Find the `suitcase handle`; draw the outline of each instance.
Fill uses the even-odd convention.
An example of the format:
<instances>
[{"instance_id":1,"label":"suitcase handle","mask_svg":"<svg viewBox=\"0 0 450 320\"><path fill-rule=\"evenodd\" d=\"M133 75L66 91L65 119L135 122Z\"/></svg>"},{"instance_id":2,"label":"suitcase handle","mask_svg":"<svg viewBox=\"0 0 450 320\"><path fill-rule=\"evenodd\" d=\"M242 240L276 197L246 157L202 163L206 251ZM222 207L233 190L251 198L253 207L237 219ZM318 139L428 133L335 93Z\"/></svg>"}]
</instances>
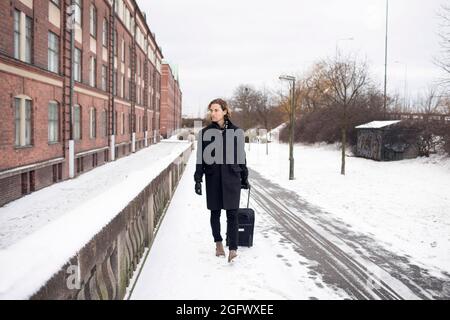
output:
<instances>
[{"instance_id":1,"label":"suitcase handle","mask_svg":"<svg viewBox=\"0 0 450 320\"><path fill-rule=\"evenodd\" d=\"M251 186L249 183L248 194L248 199L247 208L249 208L249 204L250 194Z\"/></svg>"}]
</instances>

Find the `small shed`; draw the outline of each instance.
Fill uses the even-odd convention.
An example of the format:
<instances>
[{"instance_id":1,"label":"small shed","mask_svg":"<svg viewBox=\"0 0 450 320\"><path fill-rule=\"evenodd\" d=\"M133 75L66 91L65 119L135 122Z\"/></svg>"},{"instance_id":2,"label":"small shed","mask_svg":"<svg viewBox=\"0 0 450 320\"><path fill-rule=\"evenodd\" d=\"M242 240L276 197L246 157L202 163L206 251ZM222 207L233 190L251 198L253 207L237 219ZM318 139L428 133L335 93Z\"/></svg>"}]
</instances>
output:
<instances>
[{"instance_id":1,"label":"small shed","mask_svg":"<svg viewBox=\"0 0 450 320\"><path fill-rule=\"evenodd\" d=\"M419 154L418 146L419 130L413 123L406 120L391 120L387 121L374 121L364 124L355 127L357 131L357 139L356 156L381 161L389 161L416 158Z\"/></svg>"}]
</instances>

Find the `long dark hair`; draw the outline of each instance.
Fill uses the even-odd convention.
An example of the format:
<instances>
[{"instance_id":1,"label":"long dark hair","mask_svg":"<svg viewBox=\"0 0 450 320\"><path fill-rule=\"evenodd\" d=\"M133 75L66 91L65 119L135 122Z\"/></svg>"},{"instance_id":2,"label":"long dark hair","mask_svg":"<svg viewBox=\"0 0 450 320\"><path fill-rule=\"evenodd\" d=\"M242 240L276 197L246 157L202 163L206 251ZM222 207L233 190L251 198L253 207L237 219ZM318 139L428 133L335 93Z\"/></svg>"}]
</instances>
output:
<instances>
[{"instance_id":1,"label":"long dark hair","mask_svg":"<svg viewBox=\"0 0 450 320\"><path fill-rule=\"evenodd\" d=\"M210 109L211 105L216 104L220 105L223 111L227 111L227 112L224 116L225 120L228 120L231 116L231 110L227 102L224 100L220 98L217 98L213 100L208 104L208 110Z\"/></svg>"}]
</instances>

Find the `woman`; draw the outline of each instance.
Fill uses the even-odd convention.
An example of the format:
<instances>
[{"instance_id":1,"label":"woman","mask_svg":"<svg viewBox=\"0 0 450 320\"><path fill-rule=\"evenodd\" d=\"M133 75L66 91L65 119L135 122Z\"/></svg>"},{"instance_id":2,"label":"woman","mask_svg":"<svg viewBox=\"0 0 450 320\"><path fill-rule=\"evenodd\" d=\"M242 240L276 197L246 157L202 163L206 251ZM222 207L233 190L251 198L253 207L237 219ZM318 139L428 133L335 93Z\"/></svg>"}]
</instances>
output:
<instances>
[{"instance_id":1,"label":"woman","mask_svg":"<svg viewBox=\"0 0 450 320\"><path fill-rule=\"evenodd\" d=\"M238 211L240 200L240 189L249 189L248 176L244 147L244 132L230 121L230 110L226 102L221 99L215 99L209 103L208 108L212 123L199 132L197 152L197 164L194 176L195 184L195 193L202 195L202 177L205 172L206 187L207 207L211 212L210 222L216 247L216 256L225 256L220 229L220 221L221 209L225 209L227 214L227 232L229 248L228 262L232 261L237 255L238 231ZM209 146L212 142L216 148Z\"/></svg>"}]
</instances>

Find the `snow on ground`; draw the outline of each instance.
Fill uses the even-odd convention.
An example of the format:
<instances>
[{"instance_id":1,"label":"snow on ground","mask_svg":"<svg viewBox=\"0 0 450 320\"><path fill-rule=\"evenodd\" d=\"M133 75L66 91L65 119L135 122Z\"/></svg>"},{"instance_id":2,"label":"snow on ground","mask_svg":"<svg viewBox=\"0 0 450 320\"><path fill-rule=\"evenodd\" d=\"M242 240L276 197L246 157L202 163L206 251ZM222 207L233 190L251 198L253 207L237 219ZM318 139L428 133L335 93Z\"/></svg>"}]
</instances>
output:
<instances>
[{"instance_id":1,"label":"snow on ground","mask_svg":"<svg viewBox=\"0 0 450 320\"><path fill-rule=\"evenodd\" d=\"M141 150L136 153L101 166L74 179L55 184L10 203L0 209L0 299L20 299L27 298L35 292L81 248L125 207L150 182L185 150L190 147L189 143L182 141L168 143L164 141Z\"/></svg>"},{"instance_id":2,"label":"snow on ground","mask_svg":"<svg viewBox=\"0 0 450 320\"><path fill-rule=\"evenodd\" d=\"M205 188L203 183L203 195L199 196L194 193L195 152L193 153L177 188L131 296L131 299L169 299L173 300L184 299L211 299L215 300L244 299L339 299L348 298L347 294L341 290L327 286L319 277L313 281L308 273L312 262L295 252L293 245L286 241L274 228L275 222L272 218L250 200L250 206L258 212L254 235L254 246L250 248L239 247L238 256L233 263L228 263L226 257L215 257L215 244L213 239L209 220L210 214L206 207ZM226 223L226 211L222 210L221 222L223 239L225 239ZM246 206L246 191L242 191L241 205ZM299 261L294 266L287 261Z\"/></svg>"},{"instance_id":3,"label":"snow on ground","mask_svg":"<svg viewBox=\"0 0 450 320\"><path fill-rule=\"evenodd\" d=\"M350 226L354 231L368 234L389 250L408 256L415 262L429 269L437 275L442 271L450 272L450 160L436 154L428 158L421 158L390 162L379 162L367 159L354 157L346 157L346 176L340 175L341 151L334 145L317 144L312 146L296 144L294 148L295 170L295 180L289 181L288 145L275 143L269 144L269 156L265 152L266 145L252 143L250 149L246 146L248 166L261 173L265 177L295 192L305 200L326 210Z\"/></svg>"}]
</instances>

